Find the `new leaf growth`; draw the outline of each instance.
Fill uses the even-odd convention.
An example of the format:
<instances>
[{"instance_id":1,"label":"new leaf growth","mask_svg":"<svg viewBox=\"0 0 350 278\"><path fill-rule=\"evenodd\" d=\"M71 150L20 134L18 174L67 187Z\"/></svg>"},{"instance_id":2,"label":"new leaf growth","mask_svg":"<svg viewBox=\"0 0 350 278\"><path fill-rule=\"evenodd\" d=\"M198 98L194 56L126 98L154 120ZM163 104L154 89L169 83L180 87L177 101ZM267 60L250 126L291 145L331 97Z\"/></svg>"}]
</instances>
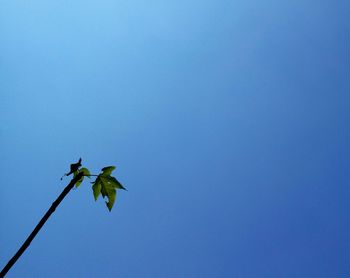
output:
<instances>
[{"instance_id":1,"label":"new leaf growth","mask_svg":"<svg viewBox=\"0 0 350 278\"><path fill-rule=\"evenodd\" d=\"M116 189L122 189L126 190L119 182L115 177L111 176L112 171L115 169L115 166L110 166L102 168L102 172L98 175L91 175L87 168L81 168L81 157L78 162L70 165L70 171L62 176L61 181L64 176L68 176L73 174L73 178L54 202L25 241L15 254L0 272L0 278L3 278L30 245L32 241L61 202L71 190L75 186L77 189L83 181L85 176L89 178L92 176L96 176L95 180L92 184L93 194L96 201L100 193L104 197L108 197L108 201L106 203L108 210L111 211L116 199Z\"/></svg>"},{"instance_id":2,"label":"new leaf growth","mask_svg":"<svg viewBox=\"0 0 350 278\"><path fill-rule=\"evenodd\" d=\"M102 173L98 175L91 175L87 168L76 169L76 170L73 174L75 178L79 173L83 173L82 178L76 183L75 187L79 187L83 181L85 176L89 178L92 176L96 176L96 180L92 182L92 188L95 202L101 194L103 198L107 197L108 201L106 201L106 205L109 211L111 211L115 202L116 198L116 190L121 189L126 190L122 185L115 177L111 176L111 173L117 168L114 166L108 166L101 169Z\"/></svg>"},{"instance_id":3,"label":"new leaf growth","mask_svg":"<svg viewBox=\"0 0 350 278\"><path fill-rule=\"evenodd\" d=\"M121 189L126 190L121 184L115 177L111 176L112 171L117 167L113 166L110 166L102 168L102 173L98 175L96 179L92 184L93 194L96 201L101 193L103 198L107 197L108 198L108 202L106 202L107 208L111 211L115 201L116 197L116 189Z\"/></svg>"}]
</instances>

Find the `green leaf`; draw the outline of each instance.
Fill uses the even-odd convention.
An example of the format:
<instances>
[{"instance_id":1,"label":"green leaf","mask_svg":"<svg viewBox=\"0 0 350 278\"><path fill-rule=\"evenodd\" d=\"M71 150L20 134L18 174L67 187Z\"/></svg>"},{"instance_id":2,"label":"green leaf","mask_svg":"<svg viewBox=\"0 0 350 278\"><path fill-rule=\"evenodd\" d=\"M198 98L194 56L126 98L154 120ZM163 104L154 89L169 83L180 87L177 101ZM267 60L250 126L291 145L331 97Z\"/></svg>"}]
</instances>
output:
<instances>
[{"instance_id":1,"label":"green leaf","mask_svg":"<svg viewBox=\"0 0 350 278\"><path fill-rule=\"evenodd\" d=\"M75 186L76 188L80 186L80 185L83 181L84 180L84 176L82 176L82 178L76 182ZM75 178L78 174L80 172L77 171L73 173L73 177Z\"/></svg>"},{"instance_id":2,"label":"green leaf","mask_svg":"<svg viewBox=\"0 0 350 278\"><path fill-rule=\"evenodd\" d=\"M81 184L83 181L84 177L83 177L78 181L76 182L75 187L78 188Z\"/></svg>"},{"instance_id":3,"label":"green leaf","mask_svg":"<svg viewBox=\"0 0 350 278\"><path fill-rule=\"evenodd\" d=\"M111 211L115 201L116 197L116 190L114 189L110 190L108 192L108 202L106 202L107 207L109 210L110 211Z\"/></svg>"},{"instance_id":4,"label":"green leaf","mask_svg":"<svg viewBox=\"0 0 350 278\"><path fill-rule=\"evenodd\" d=\"M106 176L110 176L111 174L116 168L115 166L108 166L101 169L101 171L104 172L100 175Z\"/></svg>"},{"instance_id":5,"label":"green leaf","mask_svg":"<svg viewBox=\"0 0 350 278\"><path fill-rule=\"evenodd\" d=\"M108 183L108 185L112 186L114 188L126 190L116 178L111 176L102 176L101 179L105 181L104 182Z\"/></svg>"},{"instance_id":6,"label":"green leaf","mask_svg":"<svg viewBox=\"0 0 350 278\"><path fill-rule=\"evenodd\" d=\"M115 168L115 166L110 166L102 168L102 173L98 175L95 181L92 186L94 197L96 201L98 197L101 194L103 198L107 197L108 200L106 202L107 207L109 211L111 211L115 202L116 198L116 189L122 189L126 190L116 178L111 176L110 175Z\"/></svg>"},{"instance_id":7,"label":"green leaf","mask_svg":"<svg viewBox=\"0 0 350 278\"><path fill-rule=\"evenodd\" d=\"M84 176L88 176L86 177L90 178L90 171L86 168L82 168L78 171L81 172L82 172Z\"/></svg>"},{"instance_id":8,"label":"green leaf","mask_svg":"<svg viewBox=\"0 0 350 278\"><path fill-rule=\"evenodd\" d=\"M101 193L103 198L106 198L104 197L108 196L107 189L106 191L106 187L101 181L100 185L101 183Z\"/></svg>"},{"instance_id":9,"label":"green leaf","mask_svg":"<svg viewBox=\"0 0 350 278\"><path fill-rule=\"evenodd\" d=\"M101 183L97 182L96 182L92 185L93 193L95 201L99 198L98 197L101 193Z\"/></svg>"},{"instance_id":10,"label":"green leaf","mask_svg":"<svg viewBox=\"0 0 350 278\"><path fill-rule=\"evenodd\" d=\"M86 168L82 168L77 171L73 173L73 175L75 178L78 173L83 173L83 174L82 178L78 181L76 182L75 187L78 188L81 184L83 181L85 176L88 176L86 177L90 178L90 173L88 169Z\"/></svg>"}]
</instances>

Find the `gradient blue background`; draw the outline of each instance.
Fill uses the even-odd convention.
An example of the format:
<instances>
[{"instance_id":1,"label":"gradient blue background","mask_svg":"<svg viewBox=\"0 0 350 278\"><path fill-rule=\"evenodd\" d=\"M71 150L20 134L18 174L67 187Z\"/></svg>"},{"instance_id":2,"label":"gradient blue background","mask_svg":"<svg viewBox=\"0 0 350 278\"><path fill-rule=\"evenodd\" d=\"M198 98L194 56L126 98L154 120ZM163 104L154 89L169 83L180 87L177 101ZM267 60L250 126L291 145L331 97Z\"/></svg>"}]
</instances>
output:
<instances>
[{"instance_id":1,"label":"gradient blue background","mask_svg":"<svg viewBox=\"0 0 350 278\"><path fill-rule=\"evenodd\" d=\"M52 0L31 1L5 0L0 2L0 181L0 268L10 258L70 179L58 180L81 155L85 167L96 173L105 165L117 165L116 175L129 191L119 192L114 210L109 214L103 201L94 202L90 186L87 182L78 190L72 191L10 272L8 277L229 277L247 278L312 277L350 277L350 189L349 185L350 99L350 28L349 19L350 5L348 1L276 1L173 0L169 1L103 1Z\"/></svg>"}]
</instances>

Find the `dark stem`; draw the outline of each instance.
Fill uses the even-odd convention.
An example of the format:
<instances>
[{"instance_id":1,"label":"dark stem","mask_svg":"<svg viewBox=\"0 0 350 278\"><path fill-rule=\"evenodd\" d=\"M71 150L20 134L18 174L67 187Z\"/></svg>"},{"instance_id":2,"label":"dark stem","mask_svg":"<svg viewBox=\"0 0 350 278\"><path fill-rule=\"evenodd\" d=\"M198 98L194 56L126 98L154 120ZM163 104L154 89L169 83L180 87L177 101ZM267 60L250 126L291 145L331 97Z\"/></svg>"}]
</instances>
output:
<instances>
[{"instance_id":1,"label":"dark stem","mask_svg":"<svg viewBox=\"0 0 350 278\"><path fill-rule=\"evenodd\" d=\"M78 173L76 177L74 177L62 192L57 199L53 202L51 206L31 233L16 253L9 261L0 273L0 278L3 278L6 274L16 262L28 247L37 234L61 202L66 196L76 183L78 181L83 177L83 173Z\"/></svg>"}]
</instances>

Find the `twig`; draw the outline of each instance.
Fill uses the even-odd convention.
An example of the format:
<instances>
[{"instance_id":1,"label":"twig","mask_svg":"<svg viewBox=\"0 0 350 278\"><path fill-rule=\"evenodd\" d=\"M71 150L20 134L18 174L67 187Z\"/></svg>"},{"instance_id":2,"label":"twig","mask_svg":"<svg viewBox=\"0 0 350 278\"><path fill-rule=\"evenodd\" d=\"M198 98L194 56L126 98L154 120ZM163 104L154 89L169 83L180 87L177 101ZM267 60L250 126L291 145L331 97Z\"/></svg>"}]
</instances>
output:
<instances>
[{"instance_id":1,"label":"twig","mask_svg":"<svg viewBox=\"0 0 350 278\"><path fill-rule=\"evenodd\" d=\"M16 253L9 261L0 273L0 278L3 278L24 252L29 246L37 234L61 202L66 196L78 181L84 176L83 173L78 173L70 182L55 201L53 202L51 206L31 233Z\"/></svg>"}]
</instances>

